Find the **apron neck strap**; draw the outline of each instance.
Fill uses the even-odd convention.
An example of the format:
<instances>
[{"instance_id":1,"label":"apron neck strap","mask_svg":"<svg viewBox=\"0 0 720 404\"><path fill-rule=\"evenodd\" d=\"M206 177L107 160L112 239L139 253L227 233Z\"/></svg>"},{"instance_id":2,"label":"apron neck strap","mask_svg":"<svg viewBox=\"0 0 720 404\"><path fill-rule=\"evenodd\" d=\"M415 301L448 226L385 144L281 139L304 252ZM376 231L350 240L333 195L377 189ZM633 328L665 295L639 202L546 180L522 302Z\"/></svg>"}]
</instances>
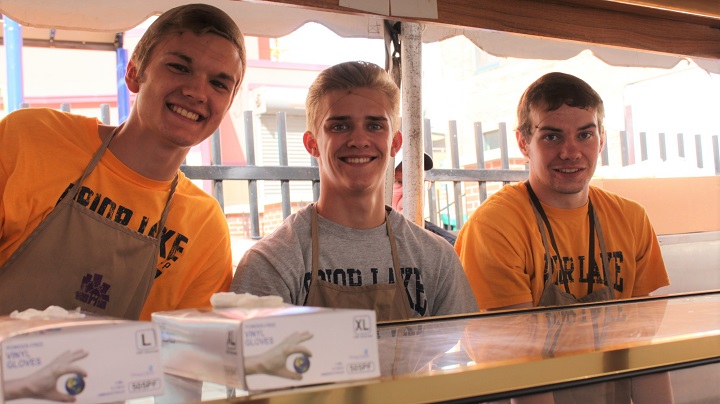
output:
<instances>
[{"instance_id":1,"label":"apron neck strap","mask_svg":"<svg viewBox=\"0 0 720 404\"><path fill-rule=\"evenodd\" d=\"M85 179L93 170L102 157L107 148L108 148L109 144L119 130L124 126L124 122L112 131L110 135L105 138L98 149L93 156L91 160L85 169L79 180L76 181L73 192L68 194L72 195L72 199L75 199L81 188L81 184Z\"/></svg>"},{"instance_id":2,"label":"apron neck strap","mask_svg":"<svg viewBox=\"0 0 720 404\"><path fill-rule=\"evenodd\" d=\"M389 213L390 209L386 207L385 212L385 223L388 236L390 243L393 266L393 270L395 281L395 285L398 290L398 293L402 293L407 296L408 302L404 306L404 310L408 319L412 314L410 310L409 297L405 291L403 278L400 269L399 258L396 243L390 222ZM312 273L308 293L309 294L317 280L319 275L319 230L318 221L317 204L313 203L311 210L311 225L312 247Z\"/></svg>"},{"instance_id":3,"label":"apron neck strap","mask_svg":"<svg viewBox=\"0 0 720 404\"><path fill-rule=\"evenodd\" d=\"M593 288L593 263L595 262L594 253L594 243L593 236L596 232L601 251L601 258L604 278L608 288L612 288L613 282L610 276L608 257L601 226L591 200L588 197L588 219L590 226L589 233L590 233L588 250L588 293L591 293ZM547 234L558 258L558 261L562 259L547 216L544 211L540 202L533 190L528 179L525 184L529 194L531 205L536 218L545 251L546 259L549 270L548 278L545 283L546 287L553 282L554 262L550 252L547 238ZM565 287L566 292L570 293L566 278L563 283Z\"/></svg>"}]
</instances>

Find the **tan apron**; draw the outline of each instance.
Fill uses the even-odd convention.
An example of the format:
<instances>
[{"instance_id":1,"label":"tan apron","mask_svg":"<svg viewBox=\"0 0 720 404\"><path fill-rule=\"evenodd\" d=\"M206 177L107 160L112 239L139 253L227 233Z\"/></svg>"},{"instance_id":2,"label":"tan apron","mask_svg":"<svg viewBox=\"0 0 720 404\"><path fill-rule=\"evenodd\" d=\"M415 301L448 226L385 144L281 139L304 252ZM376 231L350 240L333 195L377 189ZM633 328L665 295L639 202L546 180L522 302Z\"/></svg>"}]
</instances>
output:
<instances>
[{"instance_id":1,"label":"tan apron","mask_svg":"<svg viewBox=\"0 0 720 404\"><path fill-rule=\"evenodd\" d=\"M595 261L594 254L595 249L594 236L596 231L601 251L601 257L604 279L608 286L593 292L593 275L589 273L588 280L588 294L582 298L578 299L571 293L566 279L564 283L565 291L561 290L553 281L554 265L548 244L552 244L557 256L561 257L548 219L540 202L528 181L525 182L541 236L550 272L546 281L538 306L562 306L580 303L614 300L613 282L610 276L609 264L601 226L591 200L588 201L588 215L590 226L588 265L590 270ZM549 233L550 243L547 242Z\"/></svg>"},{"instance_id":2,"label":"tan apron","mask_svg":"<svg viewBox=\"0 0 720 404\"><path fill-rule=\"evenodd\" d=\"M396 245L389 219L388 211L386 210L385 221L391 248L395 283L355 286L337 285L331 282L324 281L319 278L319 249L317 215L317 207L313 203L312 210L312 272L308 295L305 305L310 306L340 308L375 309L377 321L405 320L411 317L409 302L401 275Z\"/></svg>"},{"instance_id":3,"label":"tan apron","mask_svg":"<svg viewBox=\"0 0 720 404\"><path fill-rule=\"evenodd\" d=\"M588 261L590 269L594 261L594 236L596 231L601 252L601 256L604 278L607 286L593 292L593 275L589 275L588 294L579 300L570 292L566 279L564 283L565 291L553 282L554 264L548 242L548 236L557 256L561 257L548 220L543 208L527 180L525 184L528 190L531 202L541 235L550 272L540 299L538 306L565 306L580 303L598 302L614 300L613 281L610 277L609 264L601 226L591 200L588 200L588 215L590 226ZM566 389L553 392L555 402L562 403L581 403L586 404L599 403L631 403L631 389L630 380L621 380L612 382L605 382ZM544 352L551 355L555 352L558 340L563 332L573 333L573 329L563 329L563 322L549 321L549 331L545 341ZM592 320L594 345L598 349L601 337L596 315L596 308L590 308ZM548 318L557 313L545 313Z\"/></svg>"},{"instance_id":4,"label":"tan apron","mask_svg":"<svg viewBox=\"0 0 720 404\"><path fill-rule=\"evenodd\" d=\"M53 304L70 310L79 307L83 310L110 316L132 319L138 319L155 277L160 238L169 210L170 203L178 181L176 174L158 226L157 238L143 235L92 211L74 201L80 191L82 182L94 169L121 125L108 136L97 151L81 176L50 213L0 268L0 314L8 314L13 311L31 308L42 310Z\"/></svg>"}]
</instances>

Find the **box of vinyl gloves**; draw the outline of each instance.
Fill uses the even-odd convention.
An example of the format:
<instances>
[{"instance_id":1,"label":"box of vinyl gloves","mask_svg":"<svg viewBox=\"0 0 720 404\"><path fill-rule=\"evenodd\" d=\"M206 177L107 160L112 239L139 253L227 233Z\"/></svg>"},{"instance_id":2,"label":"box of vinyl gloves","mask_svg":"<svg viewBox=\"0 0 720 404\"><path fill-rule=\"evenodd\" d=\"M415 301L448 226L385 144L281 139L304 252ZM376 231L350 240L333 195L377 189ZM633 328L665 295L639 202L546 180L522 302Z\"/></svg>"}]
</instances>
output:
<instances>
[{"instance_id":1,"label":"box of vinyl gloves","mask_svg":"<svg viewBox=\"0 0 720 404\"><path fill-rule=\"evenodd\" d=\"M260 297L247 294L219 293L212 297L213 309L191 309L154 313L151 318L161 331L163 367L165 372L183 377L211 382L242 389L250 392L324 383L348 381L380 376L375 312L371 310L334 309L288 305L276 296Z\"/></svg>"},{"instance_id":2,"label":"box of vinyl gloves","mask_svg":"<svg viewBox=\"0 0 720 404\"><path fill-rule=\"evenodd\" d=\"M53 305L44 311L31 310L0 317L0 347L1 353L0 402L25 403L71 402L82 403L104 403L164 394L160 353L159 333L154 323L131 321L67 311Z\"/></svg>"}]
</instances>

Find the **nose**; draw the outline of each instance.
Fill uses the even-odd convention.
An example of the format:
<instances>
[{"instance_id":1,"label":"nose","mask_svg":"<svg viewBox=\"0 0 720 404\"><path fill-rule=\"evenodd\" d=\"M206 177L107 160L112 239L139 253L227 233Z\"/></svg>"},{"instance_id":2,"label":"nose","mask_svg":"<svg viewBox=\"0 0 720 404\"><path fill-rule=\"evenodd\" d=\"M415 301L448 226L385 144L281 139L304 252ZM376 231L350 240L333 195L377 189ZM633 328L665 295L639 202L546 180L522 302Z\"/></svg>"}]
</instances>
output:
<instances>
[{"instance_id":1,"label":"nose","mask_svg":"<svg viewBox=\"0 0 720 404\"><path fill-rule=\"evenodd\" d=\"M366 148L370 146L370 136L367 132L363 127L359 125L355 125L349 135L348 146L349 147Z\"/></svg>"},{"instance_id":2,"label":"nose","mask_svg":"<svg viewBox=\"0 0 720 404\"><path fill-rule=\"evenodd\" d=\"M560 158L564 160L576 160L580 158L582 153L578 143L575 139L569 138L571 139L567 139L562 143L560 151Z\"/></svg>"},{"instance_id":3,"label":"nose","mask_svg":"<svg viewBox=\"0 0 720 404\"><path fill-rule=\"evenodd\" d=\"M207 81L200 77L196 76L192 76L187 79L182 88L182 94L193 99L197 102L203 103L207 101L207 88L208 84Z\"/></svg>"}]
</instances>

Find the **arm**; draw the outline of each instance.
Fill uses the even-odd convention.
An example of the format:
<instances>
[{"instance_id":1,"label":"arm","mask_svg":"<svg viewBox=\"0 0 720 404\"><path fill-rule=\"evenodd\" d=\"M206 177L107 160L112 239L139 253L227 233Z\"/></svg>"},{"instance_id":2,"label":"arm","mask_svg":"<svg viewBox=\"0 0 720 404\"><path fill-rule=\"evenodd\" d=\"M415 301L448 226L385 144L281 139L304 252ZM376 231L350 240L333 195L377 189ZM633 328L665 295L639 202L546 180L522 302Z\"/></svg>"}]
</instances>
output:
<instances>
[{"instance_id":1,"label":"arm","mask_svg":"<svg viewBox=\"0 0 720 404\"><path fill-rule=\"evenodd\" d=\"M438 275L439 280L435 286L436 290L434 291L435 301L433 304L433 313L429 313L430 316L472 313L480 312L474 295L468 281L467 277L457 256L450 246L443 246L443 253L447 247L447 253L443 254L443 258L437 268L441 271ZM453 291L453 293L447 293L444 291Z\"/></svg>"},{"instance_id":2,"label":"arm","mask_svg":"<svg viewBox=\"0 0 720 404\"><path fill-rule=\"evenodd\" d=\"M232 292L239 293L248 293L259 296L280 296L285 303L296 304L303 304L294 301L290 290L276 268L264 255L252 247L244 255L240 261L234 275L230 288Z\"/></svg>"},{"instance_id":3,"label":"arm","mask_svg":"<svg viewBox=\"0 0 720 404\"><path fill-rule=\"evenodd\" d=\"M528 304L532 305L533 297L530 285L530 276L527 272L528 265L527 260L532 260L531 253L527 252L529 240L522 240L518 231L511 231L512 223L498 223L478 217L477 213L464 225L459 235L455 247L480 309L503 308L520 304ZM505 227L506 231L501 231L499 227Z\"/></svg>"},{"instance_id":4,"label":"arm","mask_svg":"<svg viewBox=\"0 0 720 404\"><path fill-rule=\"evenodd\" d=\"M639 232L638 236L638 250L635 257L636 263L636 274L635 285L632 292L632 297L644 296L648 295L655 290L661 287L669 285L669 279L656 234L648 218L644 209L640 206L639 221L636 226Z\"/></svg>"},{"instance_id":5,"label":"arm","mask_svg":"<svg viewBox=\"0 0 720 404\"><path fill-rule=\"evenodd\" d=\"M152 290L146 301L140 316L140 320L150 321L152 312L187 308L210 307L210 297L215 293L228 291L232 277L232 253L230 247L229 234L226 222L221 227L211 227L214 231L203 232L195 238L202 241L193 246L193 256L183 257L182 266L170 269L168 274L164 274L155 279Z\"/></svg>"},{"instance_id":6,"label":"arm","mask_svg":"<svg viewBox=\"0 0 720 404\"><path fill-rule=\"evenodd\" d=\"M228 232L220 241L213 250L207 253L208 259L202 263L201 268L182 297L178 309L182 308L205 307L210 306L210 299L214 293L229 291L232 278L232 254L229 235Z\"/></svg>"}]
</instances>

